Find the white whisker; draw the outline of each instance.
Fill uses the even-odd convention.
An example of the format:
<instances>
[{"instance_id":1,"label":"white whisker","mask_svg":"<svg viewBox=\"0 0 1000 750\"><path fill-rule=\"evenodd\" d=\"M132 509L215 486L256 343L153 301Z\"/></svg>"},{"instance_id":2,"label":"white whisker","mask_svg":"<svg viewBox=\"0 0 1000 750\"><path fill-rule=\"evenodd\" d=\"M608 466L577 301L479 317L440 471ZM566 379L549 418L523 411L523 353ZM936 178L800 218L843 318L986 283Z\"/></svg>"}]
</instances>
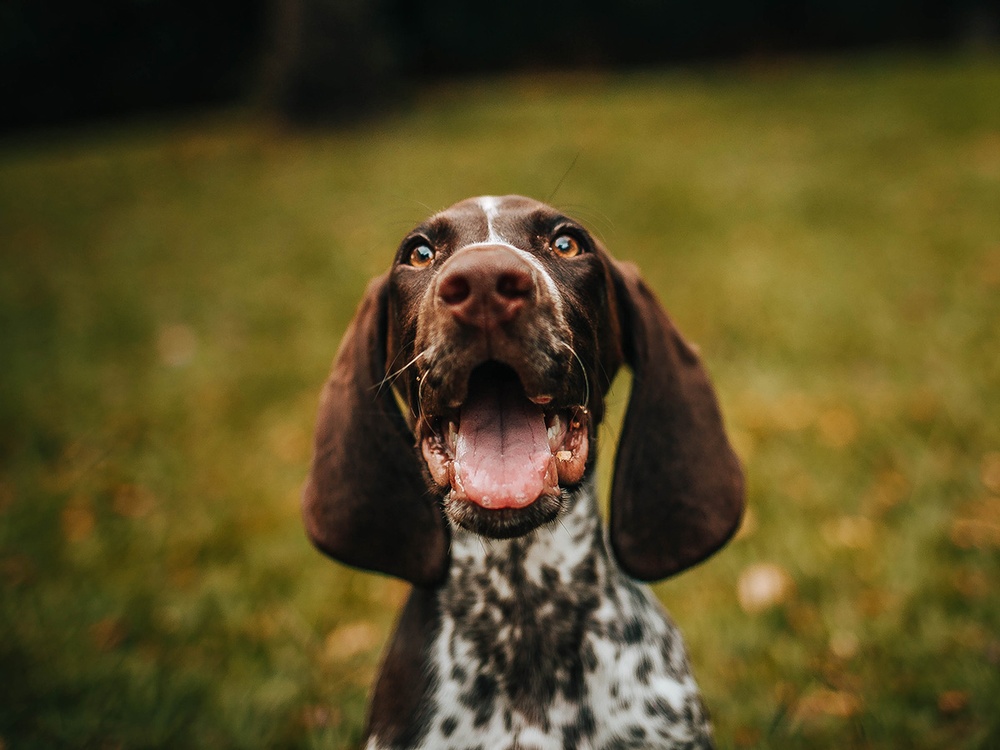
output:
<instances>
[{"instance_id":1,"label":"white whisker","mask_svg":"<svg viewBox=\"0 0 1000 750\"><path fill-rule=\"evenodd\" d=\"M398 377L409 368L415 364L426 355L426 351L424 351L419 353L405 365L397 370L393 373L387 375L383 382L396 379Z\"/></svg>"},{"instance_id":2,"label":"white whisker","mask_svg":"<svg viewBox=\"0 0 1000 750\"><path fill-rule=\"evenodd\" d=\"M564 342L563 344L570 352L579 364L580 366L584 381L585 389L585 396L583 404L584 409L589 408L590 389L589 382L589 378L584 364L579 356L571 345Z\"/></svg>"},{"instance_id":3,"label":"white whisker","mask_svg":"<svg viewBox=\"0 0 1000 750\"><path fill-rule=\"evenodd\" d=\"M376 396L378 396L384 386L397 378L409 368L415 364L426 355L426 351L423 351L418 354L406 364L394 372L387 374L382 380L377 387Z\"/></svg>"}]
</instances>

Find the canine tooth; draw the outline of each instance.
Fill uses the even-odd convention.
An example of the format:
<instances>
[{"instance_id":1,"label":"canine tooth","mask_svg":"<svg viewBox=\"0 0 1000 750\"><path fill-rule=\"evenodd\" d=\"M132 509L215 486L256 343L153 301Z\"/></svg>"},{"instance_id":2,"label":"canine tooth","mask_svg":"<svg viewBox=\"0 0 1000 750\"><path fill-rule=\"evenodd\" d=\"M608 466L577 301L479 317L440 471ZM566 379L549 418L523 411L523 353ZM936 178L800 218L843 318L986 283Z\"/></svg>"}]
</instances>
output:
<instances>
[{"instance_id":1,"label":"canine tooth","mask_svg":"<svg viewBox=\"0 0 1000 750\"><path fill-rule=\"evenodd\" d=\"M555 450L559 445L564 431L561 418L558 414L552 416L550 424L547 429L547 435L549 444L551 450Z\"/></svg>"},{"instance_id":2,"label":"canine tooth","mask_svg":"<svg viewBox=\"0 0 1000 750\"><path fill-rule=\"evenodd\" d=\"M449 451L454 453L457 441L457 429L455 423L449 420L447 424L446 435L446 444Z\"/></svg>"}]
</instances>

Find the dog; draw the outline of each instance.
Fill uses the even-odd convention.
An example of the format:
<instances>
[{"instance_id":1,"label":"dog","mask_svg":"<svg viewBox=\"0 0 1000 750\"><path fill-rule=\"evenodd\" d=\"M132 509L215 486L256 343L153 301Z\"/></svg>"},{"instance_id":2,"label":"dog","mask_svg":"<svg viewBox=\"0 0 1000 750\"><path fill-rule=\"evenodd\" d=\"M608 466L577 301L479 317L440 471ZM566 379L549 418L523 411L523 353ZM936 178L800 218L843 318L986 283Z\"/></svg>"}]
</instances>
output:
<instances>
[{"instance_id":1,"label":"dog","mask_svg":"<svg viewBox=\"0 0 1000 750\"><path fill-rule=\"evenodd\" d=\"M365 741L367 750L406 748L538 749L561 748L709 748L713 742L710 724L689 666L681 635L644 583L669 577L703 560L725 544L739 525L744 505L744 474L727 438L713 389L694 349L684 341L634 266L616 261L581 224L540 202L519 196L469 198L431 217L404 237L389 272L371 282L337 354L320 403L313 461L302 499L307 534L322 552L348 565L405 579L413 584L373 690ZM607 532L599 513L594 478L597 427L604 416L606 392L620 367L628 364L634 377L617 450Z\"/></svg>"}]
</instances>

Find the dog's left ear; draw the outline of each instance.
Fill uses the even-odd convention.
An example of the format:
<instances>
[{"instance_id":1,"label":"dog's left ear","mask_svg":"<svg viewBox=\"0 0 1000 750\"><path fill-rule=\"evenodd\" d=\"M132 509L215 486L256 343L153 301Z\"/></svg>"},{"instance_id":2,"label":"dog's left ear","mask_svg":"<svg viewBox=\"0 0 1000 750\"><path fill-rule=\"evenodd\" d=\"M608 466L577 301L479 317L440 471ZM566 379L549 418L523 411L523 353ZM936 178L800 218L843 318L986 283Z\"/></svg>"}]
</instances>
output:
<instances>
[{"instance_id":1,"label":"dog's left ear","mask_svg":"<svg viewBox=\"0 0 1000 750\"><path fill-rule=\"evenodd\" d=\"M438 583L447 570L448 542L443 516L424 479L414 446L414 439L385 380L388 318L388 274L372 281L338 351L331 374L324 387L317 425L313 463L303 495L302 509L307 532L316 546L332 557L350 565L399 577L423 587Z\"/></svg>"},{"instance_id":2,"label":"dog's left ear","mask_svg":"<svg viewBox=\"0 0 1000 750\"><path fill-rule=\"evenodd\" d=\"M728 441L714 392L696 353L679 334L650 289L641 280L634 266L611 261L611 273L618 302L625 358L633 370L632 390L619 442L611 498L611 542L619 563L628 574L646 581L660 580L702 561L726 543L738 526L744 506L744 482L740 464Z\"/></svg>"}]
</instances>

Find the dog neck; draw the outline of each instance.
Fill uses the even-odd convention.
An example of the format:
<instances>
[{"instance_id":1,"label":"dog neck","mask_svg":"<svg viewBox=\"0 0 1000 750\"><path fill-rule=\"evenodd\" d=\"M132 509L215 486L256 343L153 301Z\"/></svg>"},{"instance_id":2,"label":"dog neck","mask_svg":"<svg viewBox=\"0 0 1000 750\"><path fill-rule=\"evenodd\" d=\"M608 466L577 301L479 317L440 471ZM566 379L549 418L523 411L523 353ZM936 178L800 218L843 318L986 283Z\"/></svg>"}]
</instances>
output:
<instances>
[{"instance_id":1,"label":"dog neck","mask_svg":"<svg viewBox=\"0 0 1000 750\"><path fill-rule=\"evenodd\" d=\"M615 747L622 737L661 738L666 746L710 747L710 734L680 638L652 593L625 575L613 561L598 508L594 480L590 477L565 498L567 511L558 520L514 540L490 540L460 528L453 528L450 572L440 588L414 590L375 692L370 748L488 746L499 737L514 738L513 747Z\"/></svg>"},{"instance_id":2,"label":"dog neck","mask_svg":"<svg viewBox=\"0 0 1000 750\"><path fill-rule=\"evenodd\" d=\"M454 529L450 577L439 593L442 627L437 664L449 664L482 675L474 687L473 701L484 710L497 700L532 721L544 723L538 707L551 705L557 695L572 696L582 683L586 660L593 658L582 647L584 624L602 604L602 590L618 572L609 562L593 481L589 479L566 498L570 508L561 518L522 537L509 540L489 540L462 529Z\"/></svg>"},{"instance_id":3,"label":"dog neck","mask_svg":"<svg viewBox=\"0 0 1000 750\"><path fill-rule=\"evenodd\" d=\"M459 587L465 584L470 573L487 571L502 577L523 577L530 582L550 587L558 583L568 584L578 579L580 565L591 566L599 559L603 562L608 556L603 525L598 508L592 472L574 491L564 491L564 501L569 508L552 522L514 539L498 540L487 538L452 524L451 569L446 588Z\"/></svg>"}]
</instances>

